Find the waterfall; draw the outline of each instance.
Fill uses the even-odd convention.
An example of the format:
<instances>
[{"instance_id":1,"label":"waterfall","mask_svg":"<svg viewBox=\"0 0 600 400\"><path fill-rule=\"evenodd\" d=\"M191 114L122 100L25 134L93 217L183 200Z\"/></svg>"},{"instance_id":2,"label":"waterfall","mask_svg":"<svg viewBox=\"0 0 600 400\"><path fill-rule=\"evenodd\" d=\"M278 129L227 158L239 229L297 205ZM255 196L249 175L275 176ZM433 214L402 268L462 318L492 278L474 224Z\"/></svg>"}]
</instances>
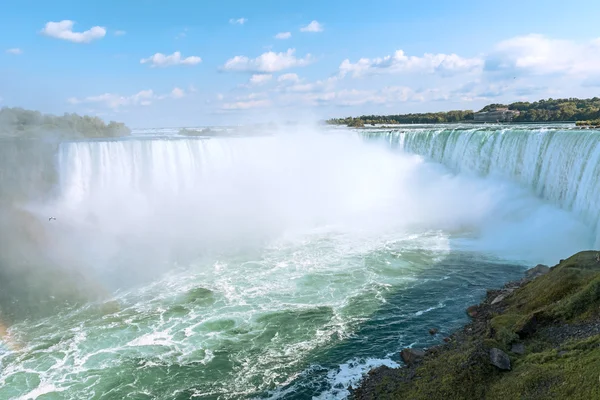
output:
<instances>
[{"instance_id":1,"label":"waterfall","mask_svg":"<svg viewBox=\"0 0 600 400\"><path fill-rule=\"evenodd\" d=\"M481 127L471 128L459 127L455 128L437 127L421 129L401 129L389 131L367 131L364 136L384 138L391 144L407 152L417 154L445 165L457 172L475 173L481 176L498 176L510 179L530 189L539 197L572 212L596 231L596 246L600 246L600 130L573 130L557 128L537 128L517 127L491 128Z\"/></svg>"}]
</instances>

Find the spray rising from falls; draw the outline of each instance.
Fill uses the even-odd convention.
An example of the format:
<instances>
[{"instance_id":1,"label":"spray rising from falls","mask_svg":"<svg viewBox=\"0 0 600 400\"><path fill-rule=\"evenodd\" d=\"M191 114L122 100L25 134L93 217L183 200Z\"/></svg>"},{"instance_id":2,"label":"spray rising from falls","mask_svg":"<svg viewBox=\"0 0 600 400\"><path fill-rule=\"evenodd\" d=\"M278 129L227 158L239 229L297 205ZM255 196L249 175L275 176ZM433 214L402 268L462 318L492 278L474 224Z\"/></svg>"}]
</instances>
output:
<instances>
[{"instance_id":1,"label":"spray rising from falls","mask_svg":"<svg viewBox=\"0 0 600 400\"><path fill-rule=\"evenodd\" d=\"M517 182L529 188L538 196L574 213L596 231L595 247L600 247L600 130L573 130L554 128L533 128L522 127L496 128L452 128L445 127L432 129L402 129L384 132L366 132L367 137L385 137L391 144L411 153L418 154L441 163L459 172L470 172L486 177L500 176Z\"/></svg>"},{"instance_id":2,"label":"spray rising from falls","mask_svg":"<svg viewBox=\"0 0 600 400\"><path fill-rule=\"evenodd\" d=\"M14 341L6 350L0 342L0 398L28 398L43 394L70 399L91 398L105 391L114 397L191 398L343 398L364 371L379 364L396 365L399 348L410 345L429 346L427 331L432 325L447 333L464 322L464 308L491 286L519 276L523 263L552 263L590 245L591 230L566 211L544 202L510 180L453 173L440 164L426 162L423 156L393 151L379 142L366 142L355 134L345 131L249 138L173 139L162 138L61 143L56 154L55 186L43 200L20 204L30 227L18 253L6 261L21 260L29 246L41 249L26 278L35 280L48 263L70 266L109 298L94 302L82 302L50 317L24 320L17 315L9 331ZM0 267L15 248L15 230L3 230L0 245ZM36 168L29 168L23 179L39 179ZM33 185L15 185L23 194ZM50 279L44 279L38 290L42 293Z\"/></svg>"}]
</instances>

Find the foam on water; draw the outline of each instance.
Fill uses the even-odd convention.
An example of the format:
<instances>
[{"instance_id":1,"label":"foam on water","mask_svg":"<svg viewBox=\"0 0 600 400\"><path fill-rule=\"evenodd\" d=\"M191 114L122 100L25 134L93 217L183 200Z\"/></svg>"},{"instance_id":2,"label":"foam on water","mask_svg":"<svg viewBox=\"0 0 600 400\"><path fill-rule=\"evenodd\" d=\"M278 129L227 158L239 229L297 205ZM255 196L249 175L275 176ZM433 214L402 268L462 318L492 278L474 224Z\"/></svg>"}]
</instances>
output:
<instances>
[{"instance_id":1,"label":"foam on water","mask_svg":"<svg viewBox=\"0 0 600 400\"><path fill-rule=\"evenodd\" d=\"M485 179L467 174L455 174L416 155L393 152L344 132L339 134L223 139L165 139L63 143L59 151L60 195L55 201L28 207L42 218L51 212L58 220L44 226L50 233L49 258L70 262L105 289L106 299L69 309L45 319L16 323L8 329L13 346L0 351L0 398L17 398L55 392L66 398L90 398L99 393L117 397L151 395L156 398L311 398L344 398L365 371L378 365L395 366L400 347L429 344L428 328L434 325L447 332L462 323L464 305L471 303L489 287L517 275L524 264L554 261L593 244L593 229L567 212L534 197L530 191L502 177Z\"/></svg>"},{"instance_id":2,"label":"foam on water","mask_svg":"<svg viewBox=\"0 0 600 400\"><path fill-rule=\"evenodd\" d=\"M530 189L538 196L574 213L596 231L595 247L600 247L600 181L600 130L570 130L558 127L494 127L476 126L474 127L449 127L410 129L400 129L389 131L367 131L366 136L383 137L389 142L407 152L419 154L446 165L457 172L473 172L486 177L501 176L517 182Z\"/></svg>"}]
</instances>

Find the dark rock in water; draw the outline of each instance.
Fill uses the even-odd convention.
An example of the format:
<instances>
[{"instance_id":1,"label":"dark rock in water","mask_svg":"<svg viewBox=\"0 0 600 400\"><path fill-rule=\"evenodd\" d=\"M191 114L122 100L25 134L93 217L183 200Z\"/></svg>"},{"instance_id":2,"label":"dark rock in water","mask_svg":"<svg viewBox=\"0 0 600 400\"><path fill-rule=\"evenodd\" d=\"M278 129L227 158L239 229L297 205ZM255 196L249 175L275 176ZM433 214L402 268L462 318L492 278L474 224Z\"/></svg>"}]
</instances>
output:
<instances>
[{"instance_id":1,"label":"dark rock in water","mask_svg":"<svg viewBox=\"0 0 600 400\"><path fill-rule=\"evenodd\" d=\"M511 350L510 350L512 353L521 355L525 354L525 347L523 343L516 343L511 346Z\"/></svg>"},{"instance_id":2,"label":"dark rock in water","mask_svg":"<svg viewBox=\"0 0 600 400\"><path fill-rule=\"evenodd\" d=\"M447 343L450 342L451 339L449 337L445 337L444 339L443 337L443 341Z\"/></svg>"},{"instance_id":3,"label":"dark rock in water","mask_svg":"<svg viewBox=\"0 0 600 400\"><path fill-rule=\"evenodd\" d=\"M490 351L490 360L491 364L502 370L511 370L511 365L509 356L501 350L497 348L492 348Z\"/></svg>"},{"instance_id":4,"label":"dark rock in water","mask_svg":"<svg viewBox=\"0 0 600 400\"><path fill-rule=\"evenodd\" d=\"M429 329L429 331L430 335L434 335L438 333L438 329L434 328L433 328Z\"/></svg>"},{"instance_id":5,"label":"dark rock in water","mask_svg":"<svg viewBox=\"0 0 600 400\"><path fill-rule=\"evenodd\" d=\"M478 307L477 305L473 305L473 306L468 307L466 311L468 315L472 318L475 318L478 314Z\"/></svg>"},{"instance_id":6,"label":"dark rock in water","mask_svg":"<svg viewBox=\"0 0 600 400\"><path fill-rule=\"evenodd\" d=\"M425 356L425 352L423 350L408 348L406 348L401 351L401 357L405 364L410 366L421 359Z\"/></svg>"},{"instance_id":7,"label":"dark rock in water","mask_svg":"<svg viewBox=\"0 0 600 400\"><path fill-rule=\"evenodd\" d=\"M543 275L549 272L550 268L547 266L542 264L538 264L537 266L526 271L525 274L526 278L531 280Z\"/></svg>"}]
</instances>

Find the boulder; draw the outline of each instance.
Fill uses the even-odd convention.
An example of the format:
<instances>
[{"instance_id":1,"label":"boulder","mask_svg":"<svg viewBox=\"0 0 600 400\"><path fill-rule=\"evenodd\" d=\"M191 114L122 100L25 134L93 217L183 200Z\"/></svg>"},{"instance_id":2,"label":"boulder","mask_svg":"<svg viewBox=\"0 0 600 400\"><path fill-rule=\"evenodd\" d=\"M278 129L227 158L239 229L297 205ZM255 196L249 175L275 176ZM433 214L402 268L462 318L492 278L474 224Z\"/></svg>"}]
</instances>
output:
<instances>
[{"instance_id":1,"label":"boulder","mask_svg":"<svg viewBox=\"0 0 600 400\"><path fill-rule=\"evenodd\" d=\"M406 348L401 351L401 357L404 363L409 366L420 360L425 356L425 352L423 350L410 348Z\"/></svg>"},{"instance_id":2,"label":"boulder","mask_svg":"<svg viewBox=\"0 0 600 400\"><path fill-rule=\"evenodd\" d=\"M511 370L511 365L509 356L501 350L497 348L492 348L490 351L490 363L495 366L501 370Z\"/></svg>"},{"instance_id":3,"label":"boulder","mask_svg":"<svg viewBox=\"0 0 600 400\"><path fill-rule=\"evenodd\" d=\"M550 268L548 266L541 264L539 264L535 267L530 269L525 272L525 277L530 280L532 280L549 272Z\"/></svg>"},{"instance_id":4,"label":"boulder","mask_svg":"<svg viewBox=\"0 0 600 400\"><path fill-rule=\"evenodd\" d=\"M512 353L521 355L525 354L525 347L523 343L516 343L511 346L511 350L510 350Z\"/></svg>"},{"instance_id":5,"label":"boulder","mask_svg":"<svg viewBox=\"0 0 600 400\"><path fill-rule=\"evenodd\" d=\"M511 294L514 290L515 289L507 289L504 291L494 299L491 303L491 305L494 305L499 303L502 301Z\"/></svg>"},{"instance_id":6,"label":"boulder","mask_svg":"<svg viewBox=\"0 0 600 400\"><path fill-rule=\"evenodd\" d=\"M433 328L429 329L429 331L430 335L434 335L438 333L438 329L434 328Z\"/></svg>"},{"instance_id":7,"label":"boulder","mask_svg":"<svg viewBox=\"0 0 600 400\"><path fill-rule=\"evenodd\" d=\"M522 339L523 339L535 333L537 329L541 317L541 313L537 312L538 313L533 313L527 316L517 323L515 333Z\"/></svg>"}]
</instances>

